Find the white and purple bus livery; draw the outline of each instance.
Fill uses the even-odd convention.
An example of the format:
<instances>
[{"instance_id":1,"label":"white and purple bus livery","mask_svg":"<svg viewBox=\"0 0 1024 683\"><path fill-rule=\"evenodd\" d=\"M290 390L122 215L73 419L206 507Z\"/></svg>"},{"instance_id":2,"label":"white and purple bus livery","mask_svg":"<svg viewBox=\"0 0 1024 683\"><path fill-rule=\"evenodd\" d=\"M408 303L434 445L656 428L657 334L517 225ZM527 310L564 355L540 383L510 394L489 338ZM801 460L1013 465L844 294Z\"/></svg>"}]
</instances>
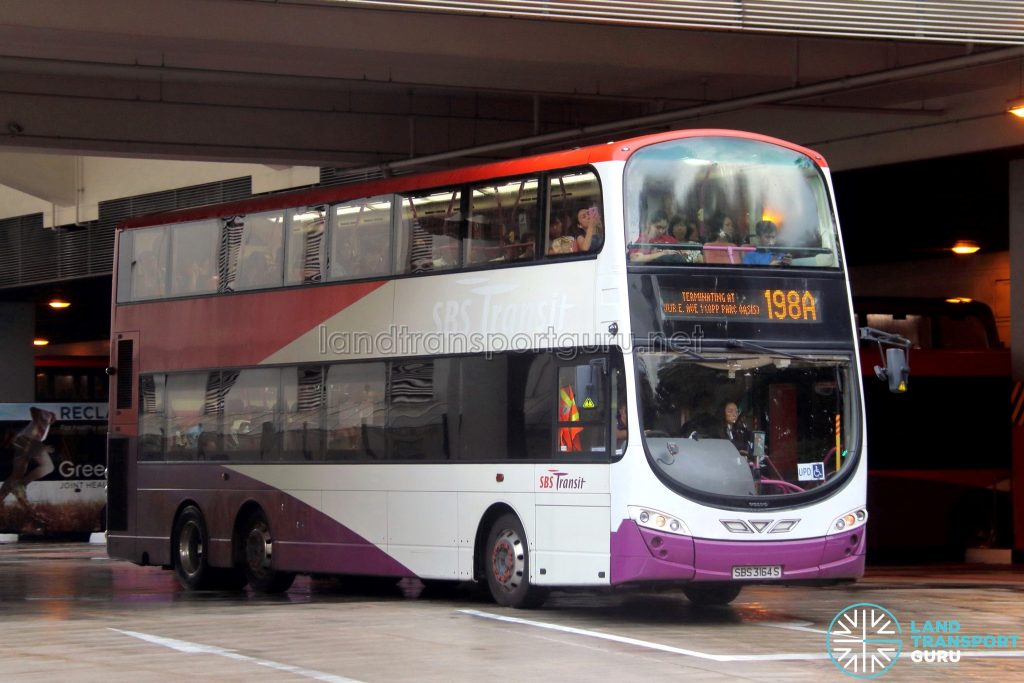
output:
<instances>
[{"instance_id":1,"label":"white and purple bus livery","mask_svg":"<svg viewBox=\"0 0 1024 683\"><path fill-rule=\"evenodd\" d=\"M863 573L866 455L854 325L827 167L820 155L786 142L734 131L694 129L476 167L291 193L137 219L118 229L113 319L108 538L110 556L174 569L183 586L284 591L297 573L373 575L487 583L496 601L510 606L537 606L550 588L671 582L695 602L728 603L745 583L853 580Z\"/></svg>"}]
</instances>

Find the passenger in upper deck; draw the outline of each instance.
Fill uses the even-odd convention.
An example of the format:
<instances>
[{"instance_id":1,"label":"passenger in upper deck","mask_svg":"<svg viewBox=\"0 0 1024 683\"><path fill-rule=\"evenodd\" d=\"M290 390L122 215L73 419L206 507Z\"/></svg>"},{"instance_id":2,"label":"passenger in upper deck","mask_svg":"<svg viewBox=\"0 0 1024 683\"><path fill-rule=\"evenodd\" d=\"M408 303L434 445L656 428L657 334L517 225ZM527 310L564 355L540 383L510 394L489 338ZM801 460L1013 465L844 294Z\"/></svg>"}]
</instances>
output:
<instances>
[{"instance_id":1,"label":"passenger in upper deck","mask_svg":"<svg viewBox=\"0 0 1024 683\"><path fill-rule=\"evenodd\" d=\"M700 241L698 228L696 222L677 214L670 219L669 224L669 234L673 237L680 243L699 243Z\"/></svg>"},{"instance_id":2,"label":"passenger in upper deck","mask_svg":"<svg viewBox=\"0 0 1024 683\"><path fill-rule=\"evenodd\" d=\"M679 244L675 238L667 234L668 226L668 218L664 211L658 211L653 214L648 222L647 229L641 239L641 243L645 246L631 246L629 250L629 261L639 263L649 262L674 256L677 252L667 249L662 249L649 245L660 244Z\"/></svg>"},{"instance_id":3,"label":"passenger in upper deck","mask_svg":"<svg viewBox=\"0 0 1024 683\"><path fill-rule=\"evenodd\" d=\"M749 247L737 247L737 241L735 225L730 217L718 211L712 218L708 227L709 240L705 243L704 254L705 263L728 264L740 263L740 253L745 250L749 250Z\"/></svg>"},{"instance_id":4,"label":"passenger in upper deck","mask_svg":"<svg viewBox=\"0 0 1024 683\"><path fill-rule=\"evenodd\" d=\"M738 244L735 225L732 219L723 213L717 212L711 219L709 225L709 237L708 244L723 245L734 245Z\"/></svg>"},{"instance_id":5,"label":"passenger in upper deck","mask_svg":"<svg viewBox=\"0 0 1024 683\"><path fill-rule=\"evenodd\" d=\"M576 251L576 239L565 234L565 229L569 221L567 217L552 214L549 224L549 245L547 251L548 254L559 254L572 253Z\"/></svg>"},{"instance_id":6,"label":"passenger in upper deck","mask_svg":"<svg viewBox=\"0 0 1024 683\"><path fill-rule=\"evenodd\" d=\"M669 220L669 233L678 242L692 248L680 250L681 259L688 263L699 263L703 261L699 231L695 217L684 217L677 214Z\"/></svg>"},{"instance_id":7,"label":"passenger in upper deck","mask_svg":"<svg viewBox=\"0 0 1024 683\"><path fill-rule=\"evenodd\" d=\"M758 249L743 254L743 263L755 265L790 265L792 261L792 255L788 253L782 254L769 249L775 245L778 229L773 221L759 221L755 226L755 237Z\"/></svg>"},{"instance_id":8,"label":"passenger in upper deck","mask_svg":"<svg viewBox=\"0 0 1024 683\"><path fill-rule=\"evenodd\" d=\"M599 210L597 206L579 208L576 215L577 225L570 229L568 234L576 239L576 251L582 252L599 251L603 243L603 226Z\"/></svg>"}]
</instances>

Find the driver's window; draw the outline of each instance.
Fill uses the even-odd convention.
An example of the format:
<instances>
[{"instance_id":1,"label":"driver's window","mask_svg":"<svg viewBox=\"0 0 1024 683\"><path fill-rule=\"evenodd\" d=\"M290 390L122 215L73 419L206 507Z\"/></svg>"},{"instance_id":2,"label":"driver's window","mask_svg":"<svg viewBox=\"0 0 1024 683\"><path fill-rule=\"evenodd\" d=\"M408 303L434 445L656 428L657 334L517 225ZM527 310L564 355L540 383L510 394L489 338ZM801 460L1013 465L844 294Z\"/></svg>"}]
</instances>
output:
<instances>
[{"instance_id":1,"label":"driver's window","mask_svg":"<svg viewBox=\"0 0 1024 683\"><path fill-rule=\"evenodd\" d=\"M566 458L589 455L608 457L608 403L605 368L591 363L559 367L557 394L557 457Z\"/></svg>"}]
</instances>

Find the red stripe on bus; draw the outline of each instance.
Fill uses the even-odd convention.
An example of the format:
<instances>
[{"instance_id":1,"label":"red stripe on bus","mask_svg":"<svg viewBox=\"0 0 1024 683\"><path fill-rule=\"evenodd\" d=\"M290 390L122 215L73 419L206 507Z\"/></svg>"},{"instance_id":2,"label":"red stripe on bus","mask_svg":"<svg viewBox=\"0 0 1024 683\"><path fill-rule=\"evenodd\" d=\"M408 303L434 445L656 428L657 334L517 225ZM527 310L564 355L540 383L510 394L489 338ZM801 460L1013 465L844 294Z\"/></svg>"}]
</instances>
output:
<instances>
[{"instance_id":1,"label":"red stripe on bus","mask_svg":"<svg viewBox=\"0 0 1024 683\"><path fill-rule=\"evenodd\" d=\"M141 330L139 366L142 372L228 367L256 365L326 320L382 287L387 281L376 281L194 298L118 306L116 313L117 329L113 332ZM303 359L314 363L316 358Z\"/></svg>"},{"instance_id":2,"label":"red stripe on bus","mask_svg":"<svg viewBox=\"0 0 1024 683\"><path fill-rule=\"evenodd\" d=\"M807 155L820 167L828 167L822 156L810 149L768 136L726 129L694 129L636 137L611 143L456 169L394 177L362 183L276 194L222 205L199 207L129 219L119 227L133 228L268 211L285 207L310 206L378 195L458 185L497 178L533 175L541 172L613 160L625 160L639 149L657 143L693 137L719 136L740 138L770 143Z\"/></svg>"}]
</instances>

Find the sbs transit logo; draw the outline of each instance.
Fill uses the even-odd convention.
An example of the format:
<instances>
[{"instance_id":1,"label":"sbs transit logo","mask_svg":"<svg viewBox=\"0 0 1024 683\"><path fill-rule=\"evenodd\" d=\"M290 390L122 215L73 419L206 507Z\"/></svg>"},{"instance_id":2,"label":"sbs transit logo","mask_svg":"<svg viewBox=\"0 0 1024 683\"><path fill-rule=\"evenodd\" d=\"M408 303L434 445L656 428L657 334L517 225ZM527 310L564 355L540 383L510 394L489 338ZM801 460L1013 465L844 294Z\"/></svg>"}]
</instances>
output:
<instances>
[{"instance_id":1,"label":"sbs transit logo","mask_svg":"<svg viewBox=\"0 0 1024 683\"><path fill-rule=\"evenodd\" d=\"M898 620L886 608L870 603L859 603L847 607L836 615L829 627L826 641L829 654L833 662L843 673L858 678L874 678L886 672L896 661L902 651L902 629Z\"/></svg>"}]
</instances>

